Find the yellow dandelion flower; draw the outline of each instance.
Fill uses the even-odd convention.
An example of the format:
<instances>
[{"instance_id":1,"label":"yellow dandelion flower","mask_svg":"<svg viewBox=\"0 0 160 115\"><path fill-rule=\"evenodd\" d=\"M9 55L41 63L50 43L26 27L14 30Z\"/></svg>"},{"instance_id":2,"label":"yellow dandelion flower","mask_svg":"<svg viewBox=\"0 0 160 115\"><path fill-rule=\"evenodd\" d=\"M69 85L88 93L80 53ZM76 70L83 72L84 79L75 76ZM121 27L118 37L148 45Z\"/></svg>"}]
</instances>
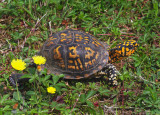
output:
<instances>
[{"instance_id":1,"label":"yellow dandelion flower","mask_svg":"<svg viewBox=\"0 0 160 115\"><path fill-rule=\"evenodd\" d=\"M56 92L56 88L52 87L48 87L47 90L48 93L54 94Z\"/></svg>"},{"instance_id":2,"label":"yellow dandelion flower","mask_svg":"<svg viewBox=\"0 0 160 115\"><path fill-rule=\"evenodd\" d=\"M34 56L32 57L33 59L35 64L42 65L40 64L45 64L46 62L46 58L41 56Z\"/></svg>"},{"instance_id":3,"label":"yellow dandelion flower","mask_svg":"<svg viewBox=\"0 0 160 115\"><path fill-rule=\"evenodd\" d=\"M15 60L17 59L13 59L11 63L12 67L17 70L24 70L26 67L26 63L20 59Z\"/></svg>"}]
</instances>

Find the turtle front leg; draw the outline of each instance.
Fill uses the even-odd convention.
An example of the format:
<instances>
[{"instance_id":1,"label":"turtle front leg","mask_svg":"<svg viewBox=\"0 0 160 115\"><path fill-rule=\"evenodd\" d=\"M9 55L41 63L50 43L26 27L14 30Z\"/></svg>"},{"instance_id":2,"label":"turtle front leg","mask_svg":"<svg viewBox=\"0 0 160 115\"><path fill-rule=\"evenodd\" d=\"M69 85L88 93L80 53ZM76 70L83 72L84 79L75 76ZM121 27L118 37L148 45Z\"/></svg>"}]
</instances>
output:
<instances>
[{"instance_id":1,"label":"turtle front leg","mask_svg":"<svg viewBox=\"0 0 160 115\"><path fill-rule=\"evenodd\" d=\"M98 75L103 76L107 76L108 78L106 79L108 79L110 84L115 85L119 84L117 82L117 76L119 72L118 71L115 66L111 64L107 64L102 70L97 73Z\"/></svg>"},{"instance_id":2,"label":"turtle front leg","mask_svg":"<svg viewBox=\"0 0 160 115\"><path fill-rule=\"evenodd\" d=\"M111 64L107 64L106 68L108 68L104 71L107 73L109 82L114 85L115 85L119 84L117 82L117 74L119 73L115 66Z\"/></svg>"},{"instance_id":3,"label":"turtle front leg","mask_svg":"<svg viewBox=\"0 0 160 115\"><path fill-rule=\"evenodd\" d=\"M11 74L9 78L9 82L10 82L12 86L16 86L17 83L18 87L21 83L22 84L27 81L28 83L29 78L20 78L25 74L14 73L16 74Z\"/></svg>"}]
</instances>

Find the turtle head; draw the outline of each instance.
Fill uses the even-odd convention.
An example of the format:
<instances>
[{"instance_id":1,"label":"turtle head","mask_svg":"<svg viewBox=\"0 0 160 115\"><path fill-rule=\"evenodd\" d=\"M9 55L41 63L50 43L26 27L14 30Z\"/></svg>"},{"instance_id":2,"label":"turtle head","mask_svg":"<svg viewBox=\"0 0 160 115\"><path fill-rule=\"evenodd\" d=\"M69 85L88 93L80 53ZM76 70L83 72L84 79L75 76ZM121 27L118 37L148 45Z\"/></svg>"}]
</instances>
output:
<instances>
[{"instance_id":1,"label":"turtle head","mask_svg":"<svg viewBox=\"0 0 160 115\"><path fill-rule=\"evenodd\" d=\"M113 62L121 60L124 58L129 56L134 53L138 46L138 45L137 41L133 40L130 40L126 41L122 43L120 43L113 48L109 50L109 62Z\"/></svg>"}]
</instances>

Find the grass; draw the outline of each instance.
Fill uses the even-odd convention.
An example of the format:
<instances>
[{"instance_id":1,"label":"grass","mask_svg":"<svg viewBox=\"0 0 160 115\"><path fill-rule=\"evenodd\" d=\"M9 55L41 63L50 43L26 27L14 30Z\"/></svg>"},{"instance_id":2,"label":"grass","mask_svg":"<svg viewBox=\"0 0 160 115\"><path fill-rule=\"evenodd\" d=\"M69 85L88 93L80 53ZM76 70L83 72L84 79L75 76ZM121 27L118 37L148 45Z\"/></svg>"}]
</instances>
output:
<instances>
[{"instance_id":1,"label":"grass","mask_svg":"<svg viewBox=\"0 0 160 115\"><path fill-rule=\"evenodd\" d=\"M0 51L0 101L0 114L67 114L65 115L74 114L97 114L101 115L108 114L160 114L160 53L160 3L156 0L139 0L141 1L133 0L132 1L126 0L76 0L62 0L48 1L50 0L34 1L31 0L25 1L6 0L0 3ZM139 47L135 53L128 58L113 64L117 67L121 74L119 77L119 85L116 87L109 86L103 79L89 80L80 80L82 81L71 80L67 81L60 78L64 75L58 76L53 75L53 77L45 74L46 70L42 72L46 75L43 77L39 77L35 70L32 68L27 68L24 72L32 73L26 76L30 78L29 83L23 84L26 85L19 88L11 86L8 79L10 74L18 72L11 67L11 60L16 58L23 59L26 63L30 62L31 57L35 55L48 37L53 33L66 29L67 28L76 28L83 30L92 34L102 41L107 43L112 47L118 43L127 40L133 39L138 41ZM57 90L55 94L51 94L47 93L47 87L52 86Z\"/></svg>"}]
</instances>

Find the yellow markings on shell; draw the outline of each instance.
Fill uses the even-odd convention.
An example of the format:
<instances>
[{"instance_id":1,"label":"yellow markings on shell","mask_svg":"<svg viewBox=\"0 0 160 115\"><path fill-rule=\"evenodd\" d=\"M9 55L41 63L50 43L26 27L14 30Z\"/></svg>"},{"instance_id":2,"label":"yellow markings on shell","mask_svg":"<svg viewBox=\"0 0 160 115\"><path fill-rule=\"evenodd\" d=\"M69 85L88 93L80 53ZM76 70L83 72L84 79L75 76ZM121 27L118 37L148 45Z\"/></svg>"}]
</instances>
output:
<instances>
[{"instance_id":1,"label":"yellow markings on shell","mask_svg":"<svg viewBox=\"0 0 160 115\"><path fill-rule=\"evenodd\" d=\"M68 59L68 63L74 64L73 63L76 65L68 65L69 70L70 69L74 69L79 70L78 62L79 64L81 69L83 70L82 62L81 61L79 57L81 57L77 54L76 50L77 52L77 46L71 46L73 47L69 47L69 58L71 58L75 61L69 60ZM71 52L72 49L73 52Z\"/></svg>"},{"instance_id":2,"label":"yellow markings on shell","mask_svg":"<svg viewBox=\"0 0 160 115\"><path fill-rule=\"evenodd\" d=\"M66 39L67 34L63 33L62 34L61 32L60 37L63 42L63 39Z\"/></svg>"},{"instance_id":3,"label":"yellow markings on shell","mask_svg":"<svg viewBox=\"0 0 160 115\"><path fill-rule=\"evenodd\" d=\"M52 41L57 39L58 38L53 38L53 36L52 36L48 39L47 43L48 42L46 45L47 46L49 46L55 43Z\"/></svg>"},{"instance_id":4,"label":"yellow markings on shell","mask_svg":"<svg viewBox=\"0 0 160 115\"><path fill-rule=\"evenodd\" d=\"M59 48L62 46L58 46L58 47L54 49L54 55L55 53L54 58L55 59L62 59L61 54L59 51Z\"/></svg>"},{"instance_id":5,"label":"yellow markings on shell","mask_svg":"<svg viewBox=\"0 0 160 115\"><path fill-rule=\"evenodd\" d=\"M52 36L48 38L51 40L53 40L53 36Z\"/></svg>"},{"instance_id":6,"label":"yellow markings on shell","mask_svg":"<svg viewBox=\"0 0 160 115\"><path fill-rule=\"evenodd\" d=\"M72 35L71 34L66 37L67 38L72 38Z\"/></svg>"},{"instance_id":7,"label":"yellow markings on shell","mask_svg":"<svg viewBox=\"0 0 160 115\"><path fill-rule=\"evenodd\" d=\"M75 66L72 65L68 65L68 69L74 69L75 71Z\"/></svg>"},{"instance_id":8,"label":"yellow markings on shell","mask_svg":"<svg viewBox=\"0 0 160 115\"><path fill-rule=\"evenodd\" d=\"M58 64L60 67L65 68L65 65L63 64ZM63 62L64 64L64 61L60 61Z\"/></svg>"},{"instance_id":9,"label":"yellow markings on shell","mask_svg":"<svg viewBox=\"0 0 160 115\"><path fill-rule=\"evenodd\" d=\"M68 63L73 63L73 60L68 60Z\"/></svg>"},{"instance_id":10,"label":"yellow markings on shell","mask_svg":"<svg viewBox=\"0 0 160 115\"><path fill-rule=\"evenodd\" d=\"M98 51L96 55L95 54L95 59L98 59L99 53Z\"/></svg>"},{"instance_id":11,"label":"yellow markings on shell","mask_svg":"<svg viewBox=\"0 0 160 115\"><path fill-rule=\"evenodd\" d=\"M100 42L94 41L91 43L98 47L102 44L98 43Z\"/></svg>"},{"instance_id":12,"label":"yellow markings on shell","mask_svg":"<svg viewBox=\"0 0 160 115\"><path fill-rule=\"evenodd\" d=\"M65 43L69 43L73 40L71 39L67 38L69 39L64 38L59 41Z\"/></svg>"},{"instance_id":13,"label":"yellow markings on shell","mask_svg":"<svg viewBox=\"0 0 160 115\"><path fill-rule=\"evenodd\" d=\"M100 47L98 46L105 47L103 45L98 42L95 38L91 38L94 40L92 43L93 44L98 47Z\"/></svg>"},{"instance_id":14,"label":"yellow markings on shell","mask_svg":"<svg viewBox=\"0 0 160 115\"><path fill-rule=\"evenodd\" d=\"M70 50L69 53L69 58L74 58L79 57L79 56L76 51L77 47L78 46L71 46L73 47L69 47L69 51ZM72 50L73 50L73 55L70 51Z\"/></svg>"},{"instance_id":15,"label":"yellow markings on shell","mask_svg":"<svg viewBox=\"0 0 160 115\"><path fill-rule=\"evenodd\" d=\"M61 49L61 46L59 46L53 50L54 54L53 58L60 61L59 62L57 65L63 68L65 68L64 60L63 59L59 50L60 47Z\"/></svg>"},{"instance_id":16,"label":"yellow markings on shell","mask_svg":"<svg viewBox=\"0 0 160 115\"><path fill-rule=\"evenodd\" d=\"M51 46L49 45L55 44L51 41L47 41L49 42L45 45L47 46Z\"/></svg>"},{"instance_id":17,"label":"yellow markings on shell","mask_svg":"<svg viewBox=\"0 0 160 115\"><path fill-rule=\"evenodd\" d=\"M65 39L61 39L60 42L63 42L67 40L64 38Z\"/></svg>"},{"instance_id":18,"label":"yellow markings on shell","mask_svg":"<svg viewBox=\"0 0 160 115\"><path fill-rule=\"evenodd\" d=\"M85 61L85 66L92 65L92 62L90 61L86 62Z\"/></svg>"},{"instance_id":19,"label":"yellow markings on shell","mask_svg":"<svg viewBox=\"0 0 160 115\"><path fill-rule=\"evenodd\" d=\"M88 37L84 39L84 44L88 44L89 43L89 39L87 39Z\"/></svg>"},{"instance_id":20,"label":"yellow markings on shell","mask_svg":"<svg viewBox=\"0 0 160 115\"><path fill-rule=\"evenodd\" d=\"M85 47L85 51L87 51L87 54L85 55L85 59L89 59L94 56L95 51L93 50L89 47ZM89 51L90 51L90 52L89 53Z\"/></svg>"},{"instance_id":21,"label":"yellow markings on shell","mask_svg":"<svg viewBox=\"0 0 160 115\"><path fill-rule=\"evenodd\" d=\"M53 37L52 35L49 39L50 40L54 40L58 38L53 38Z\"/></svg>"},{"instance_id":22,"label":"yellow markings on shell","mask_svg":"<svg viewBox=\"0 0 160 115\"><path fill-rule=\"evenodd\" d=\"M97 61L94 59L92 60L91 60L87 62L85 62L85 67L88 68L89 68L89 66L95 65L93 64Z\"/></svg>"},{"instance_id":23,"label":"yellow markings on shell","mask_svg":"<svg viewBox=\"0 0 160 115\"><path fill-rule=\"evenodd\" d=\"M62 33L61 32L61 36L66 36L68 34Z\"/></svg>"},{"instance_id":24,"label":"yellow markings on shell","mask_svg":"<svg viewBox=\"0 0 160 115\"><path fill-rule=\"evenodd\" d=\"M83 40L83 37L81 35L77 34L75 36L77 42L79 42Z\"/></svg>"},{"instance_id":25,"label":"yellow markings on shell","mask_svg":"<svg viewBox=\"0 0 160 115\"><path fill-rule=\"evenodd\" d=\"M80 67L83 71L83 69L82 63L79 57L77 60L80 65Z\"/></svg>"},{"instance_id":26,"label":"yellow markings on shell","mask_svg":"<svg viewBox=\"0 0 160 115\"><path fill-rule=\"evenodd\" d=\"M79 68L76 60L74 60L75 66L76 69L79 70Z\"/></svg>"},{"instance_id":27,"label":"yellow markings on shell","mask_svg":"<svg viewBox=\"0 0 160 115\"><path fill-rule=\"evenodd\" d=\"M61 38L60 42L66 43L70 43L72 40L72 35L70 34L61 33L60 36L61 34L60 38Z\"/></svg>"}]
</instances>

